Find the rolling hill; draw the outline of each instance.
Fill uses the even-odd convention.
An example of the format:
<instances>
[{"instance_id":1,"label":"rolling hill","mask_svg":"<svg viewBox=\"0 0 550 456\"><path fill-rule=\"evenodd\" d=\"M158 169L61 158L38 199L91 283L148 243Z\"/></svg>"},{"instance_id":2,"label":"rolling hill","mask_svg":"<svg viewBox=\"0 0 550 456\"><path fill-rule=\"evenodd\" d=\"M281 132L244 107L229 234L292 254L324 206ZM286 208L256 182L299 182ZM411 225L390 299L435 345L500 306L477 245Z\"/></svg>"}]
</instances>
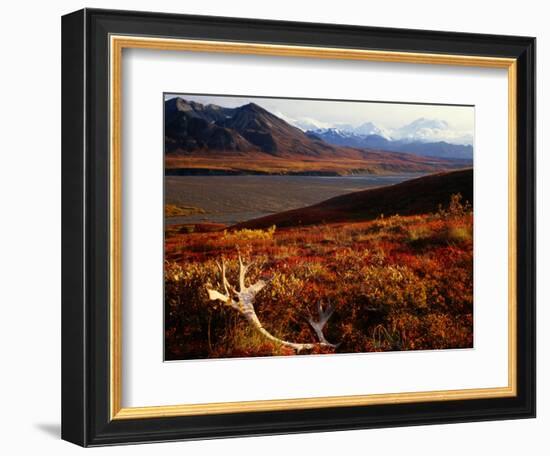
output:
<instances>
[{"instance_id":1,"label":"rolling hill","mask_svg":"<svg viewBox=\"0 0 550 456\"><path fill-rule=\"evenodd\" d=\"M233 230L246 228L253 229L267 228L274 225L280 228L320 224L370 220L378 217L382 214L389 216L397 213L401 215L410 215L427 213L437 211L439 204L446 206L452 194L460 193L466 201L473 203L473 168L435 174L406 181L398 184L351 193L333 198L308 207L283 212L247 221L234 226Z\"/></svg>"}]
</instances>

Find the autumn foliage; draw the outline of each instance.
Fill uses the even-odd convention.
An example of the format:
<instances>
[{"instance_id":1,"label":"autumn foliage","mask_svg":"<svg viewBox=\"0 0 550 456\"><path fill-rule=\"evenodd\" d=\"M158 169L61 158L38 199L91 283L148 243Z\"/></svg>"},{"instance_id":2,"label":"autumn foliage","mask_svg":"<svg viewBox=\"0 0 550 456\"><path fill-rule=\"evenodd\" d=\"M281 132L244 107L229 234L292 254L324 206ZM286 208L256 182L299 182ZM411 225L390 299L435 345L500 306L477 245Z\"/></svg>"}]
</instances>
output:
<instances>
[{"instance_id":1,"label":"autumn foliage","mask_svg":"<svg viewBox=\"0 0 550 456\"><path fill-rule=\"evenodd\" d=\"M165 307L166 359L185 359L296 354L294 350L278 346L256 333L238 313L218 302L208 301L206 286L221 287L216 261L223 257L227 261L229 281L237 281L237 252L255 263L247 275L250 282L269 277L271 282L256 296L255 309L265 328L277 337L298 342L315 342L315 335L306 318L314 314L318 302L330 303L336 308L325 330L327 340L341 344L335 349L328 348L318 349L317 353L350 353L379 351L465 348L473 346L473 218L471 206L457 194L452 196L448 205L431 214L404 216L380 216L373 221L319 225L281 229L272 227L267 230L248 229L239 231L191 229L187 226L168 227L165 243Z\"/></svg>"}]
</instances>

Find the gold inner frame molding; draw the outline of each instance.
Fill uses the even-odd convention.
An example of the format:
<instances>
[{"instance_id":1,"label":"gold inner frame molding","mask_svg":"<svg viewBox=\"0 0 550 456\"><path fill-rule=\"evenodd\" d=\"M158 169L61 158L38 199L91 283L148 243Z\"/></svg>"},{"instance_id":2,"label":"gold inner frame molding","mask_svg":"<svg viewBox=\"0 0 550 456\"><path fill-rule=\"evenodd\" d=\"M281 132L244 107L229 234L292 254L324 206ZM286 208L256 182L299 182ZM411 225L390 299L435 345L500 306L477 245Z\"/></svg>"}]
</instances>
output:
<instances>
[{"instance_id":1,"label":"gold inner frame molding","mask_svg":"<svg viewBox=\"0 0 550 456\"><path fill-rule=\"evenodd\" d=\"M516 335L517 301L516 279L517 257L516 183L517 177L516 159L517 151L516 131L517 125L517 63L515 59L477 56L395 52L338 48L177 39L111 35L110 40L110 253L110 412L112 420L268 411L420 402L510 397L517 395L517 339ZM508 385L504 387L362 395L198 404L186 404L166 406L122 407L122 337L122 284L121 228L122 224L121 192L122 184L121 141L122 51L129 48L165 51L185 51L294 57L303 58L353 60L478 67L507 69L508 79L508 283Z\"/></svg>"}]
</instances>

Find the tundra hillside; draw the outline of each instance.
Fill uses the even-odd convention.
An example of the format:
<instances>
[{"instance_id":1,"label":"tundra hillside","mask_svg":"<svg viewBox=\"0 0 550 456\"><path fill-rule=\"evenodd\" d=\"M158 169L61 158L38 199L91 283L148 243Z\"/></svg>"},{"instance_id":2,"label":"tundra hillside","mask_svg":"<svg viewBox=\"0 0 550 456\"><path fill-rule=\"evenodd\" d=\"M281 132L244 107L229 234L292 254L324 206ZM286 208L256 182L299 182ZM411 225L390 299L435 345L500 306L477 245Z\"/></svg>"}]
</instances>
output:
<instances>
[{"instance_id":1,"label":"tundra hillside","mask_svg":"<svg viewBox=\"0 0 550 456\"><path fill-rule=\"evenodd\" d=\"M167 360L182 359L332 353L468 348L473 346L473 218L472 205L473 171L469 169L428 176L387 187L357 192L331 199L314 206L254 220L232 227L210 224L171 225L166 227L165 256L165 356ZM323 331L329 344L311 344L310 348L299 351L266 337L233 308L218 300L210 300L208 289L220 290L239 282L238 256L252 263L247 272L246 284L265 283L254 297L254 308L263 329L277 339L306 344L318 341L310 321L321 308L331 308L333 312ZM222 259L228 281L222 280L220 264Z\"/></svg>"}]
</instances>

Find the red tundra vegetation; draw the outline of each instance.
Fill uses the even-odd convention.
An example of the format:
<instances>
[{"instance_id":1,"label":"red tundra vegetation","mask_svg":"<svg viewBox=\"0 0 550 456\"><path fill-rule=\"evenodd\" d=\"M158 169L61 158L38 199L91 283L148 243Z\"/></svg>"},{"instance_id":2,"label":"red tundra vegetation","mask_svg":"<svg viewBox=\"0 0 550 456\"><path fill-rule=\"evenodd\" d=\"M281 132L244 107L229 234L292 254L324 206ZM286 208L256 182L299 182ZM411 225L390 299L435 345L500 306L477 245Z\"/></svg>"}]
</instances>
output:
<instances>
[{"instance_id":1,"label":"red tundra vegetation","mask_svg":"<svg viewBox=\"0 0 550 456\"><path fill-rule=\"evenodd\" d=\"M297 353L351 353L400 350L424 350L473 347L473 215L471 205L458 193L453 193L447 205L429 213L406 215L380 215L373 220L326 223L307 226L223 229L218 225L183 225L167 227L165 245L165 356L167 360L282 355L295 355L297 351L265 338L235 310L218 301L209 300L207 288L224 289L218 265L222 257L226 265L228 282L238 283L238 255L253 263L245 279L251 284L262 279L268 283L255 297L254 308L264 328L278 338L302 343L317 342L316 335L308 320L320 305L333 307L334 311L324 330L327 339L337 347L319 346Z\"/></svg>"}]
</instances>

